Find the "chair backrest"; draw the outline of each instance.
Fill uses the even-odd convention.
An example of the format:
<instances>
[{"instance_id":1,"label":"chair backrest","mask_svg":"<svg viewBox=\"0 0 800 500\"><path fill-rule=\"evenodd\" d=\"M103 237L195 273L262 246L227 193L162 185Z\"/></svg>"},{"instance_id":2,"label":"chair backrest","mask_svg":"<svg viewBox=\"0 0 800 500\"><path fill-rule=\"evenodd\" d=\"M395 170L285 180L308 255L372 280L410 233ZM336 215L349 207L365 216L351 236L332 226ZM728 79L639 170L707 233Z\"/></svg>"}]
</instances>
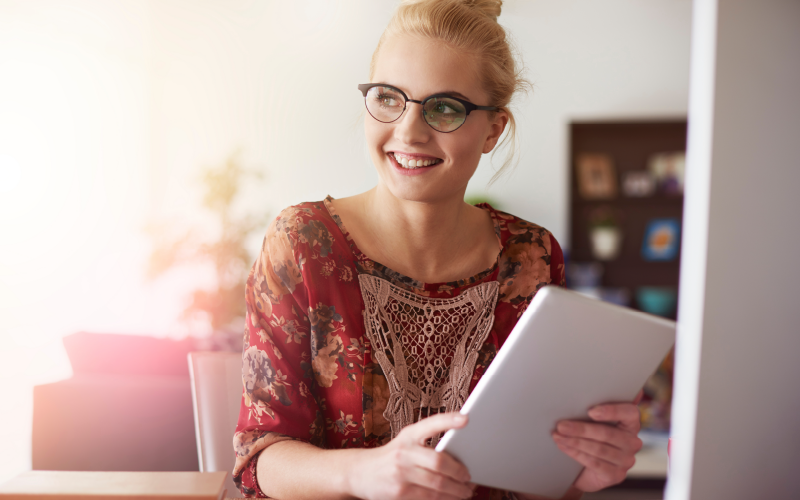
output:
<instances>
[{"instance_id":1,"label":"chair backrest","mask_svg":"<svg viewBox=\"0 0 800 500\"><path fill-rule=\"evenodd\" d=\"M240 353L224 352L190 352L188 357L191 382L199 466L201 472L225 471L232 472L235 460L235 454L233 448L233 437L239 416L242 394L242 358ZM230 475L226 478L227 497L239 496Z\"/></svg>"}]
</instances>

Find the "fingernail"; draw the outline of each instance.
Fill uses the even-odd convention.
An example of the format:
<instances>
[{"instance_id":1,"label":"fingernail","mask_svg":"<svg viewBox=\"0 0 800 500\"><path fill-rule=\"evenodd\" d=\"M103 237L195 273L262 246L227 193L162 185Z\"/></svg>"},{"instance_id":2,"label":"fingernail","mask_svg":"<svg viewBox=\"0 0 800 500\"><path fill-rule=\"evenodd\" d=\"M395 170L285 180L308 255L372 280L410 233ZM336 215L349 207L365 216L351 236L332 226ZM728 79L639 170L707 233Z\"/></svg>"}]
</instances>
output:
<instances>
[{"instance_id":1,"label":"fingernail","mask_svg":"<svg viewBox=\"0 0 800 500\"><path fill-rule=\"evenodd\" d=\"M455 417L456 422L461 424L462 423L466 423L468 418L467 417L466 415L459 415Z\"/></svg>"},{"instance_id":2,"label":"fingernail","mask_svg":"<svg viewBox=\"0 0 800 500\"><path fill-rule=\"evenodd\" d=\"M604 412L602 408L600 407L594 407L588 411L588 415L592 418L600 418L602 417Z\"/></svg>"},{"instance_id":3,"label":"fingernail","mask_svg":"<svg viewBox=\"0 0 800 500\"><path fill-rule=\"evenodd\" d=\"M571 423L567 422L559 422L557 426L557 429L559 432L566 433L573 429L573 425Z\"/></svg>"}]
</instances>

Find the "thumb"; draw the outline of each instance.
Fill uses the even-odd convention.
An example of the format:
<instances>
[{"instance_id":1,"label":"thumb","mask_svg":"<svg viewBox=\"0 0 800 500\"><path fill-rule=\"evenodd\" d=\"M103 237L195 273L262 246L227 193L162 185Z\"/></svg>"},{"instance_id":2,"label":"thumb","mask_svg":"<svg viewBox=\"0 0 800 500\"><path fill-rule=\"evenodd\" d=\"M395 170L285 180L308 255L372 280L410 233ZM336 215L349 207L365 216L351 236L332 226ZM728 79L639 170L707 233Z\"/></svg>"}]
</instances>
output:
<instances>
[{"instance_id":1,"label":"thumb","mask_svg":"<svg viewBox=\"0 0 800 500\"><path fill-rule=\"evenodd\" d=\"M463 415L456 412L451 412L436 415L426 418L408 427L404 430L409 438L416 443L423 444L429 438L451 429L464 427L468 421L467 415Z\"/></svg>"}]
</instances>

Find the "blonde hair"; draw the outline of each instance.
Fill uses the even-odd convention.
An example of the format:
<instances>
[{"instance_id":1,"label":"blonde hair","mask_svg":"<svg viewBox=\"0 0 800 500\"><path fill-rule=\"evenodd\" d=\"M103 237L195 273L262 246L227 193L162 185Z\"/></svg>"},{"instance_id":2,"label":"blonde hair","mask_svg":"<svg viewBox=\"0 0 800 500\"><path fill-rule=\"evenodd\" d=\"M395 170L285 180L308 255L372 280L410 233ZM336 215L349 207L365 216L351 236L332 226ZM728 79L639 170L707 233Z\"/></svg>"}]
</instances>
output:
<instances>
[{"instance_id":1,"label":"blonde hair","mask_svg":"<svg viewBox=\"0 0 800 500\"><path fill-rule=\"evenodd\" d=\"M516 126L515 118L508 106L516 92L530 90L530 84L522 75L522 65L518 62L512 45L504 28L497 22L502 6L502 0L404 0L398 8L381 37L372 57L369 74L370 82L374 73L377 57L383 43L390 37L396 35L408 35L439 40L451 48L473 54L479 58L479 75L483 89L489 94L489 102L475 104L495 106L506 112L509 118L509 130L503 140L495 148L491 156L508 142L509 150L503 163L491 179L490 184L502 175L517 158ZM490 119L494 118L496 112L491 112Z\"/></svg>"}]
</instances>

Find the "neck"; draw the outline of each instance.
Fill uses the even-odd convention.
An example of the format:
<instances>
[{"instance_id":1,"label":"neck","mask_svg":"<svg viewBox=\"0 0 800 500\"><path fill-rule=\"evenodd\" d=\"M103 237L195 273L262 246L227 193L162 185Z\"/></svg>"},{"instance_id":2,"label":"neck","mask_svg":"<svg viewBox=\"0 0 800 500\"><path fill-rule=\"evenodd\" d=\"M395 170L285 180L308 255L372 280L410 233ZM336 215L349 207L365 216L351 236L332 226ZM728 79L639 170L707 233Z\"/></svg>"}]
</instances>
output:
<instances>
[{"instance_id":1,"label":"neck","mask_svg":"<svg viewBox=\"0 0 800 500\"><path fill-rule=\"evenodd\" d=\"M364 194L362 212L368 215L368 229L373 240L380 243L381 251L391 262L401 263L408 268L395 270L425 282L448 281L438 278L448 274L447 270L458 267L458 259L469 258L470 254L462 250L475 242L475 232L466 229L475 227L485 215L478 213L463 201L463 192L461 197L427 202L418 202L399 199L381 184ZM461 279L467 276L456 276Z\"/></svg>"},{"instance_id":2,"label":"neck","mask_svg":"<svg viewBox=\"0 0 800 500\"><path fill-rule=\"evenodd\" d=\"M463 197L452 198L430 202L420 202L398 199L385 186L379 185L366 193L365 206L369 211L376 226L397 229L401 231L400 235L410 243L428 247L433 244L449 241L456 235L461 224L465 222L465 211L470 207L463 202Z\"/></svg>"}]
</instances>

